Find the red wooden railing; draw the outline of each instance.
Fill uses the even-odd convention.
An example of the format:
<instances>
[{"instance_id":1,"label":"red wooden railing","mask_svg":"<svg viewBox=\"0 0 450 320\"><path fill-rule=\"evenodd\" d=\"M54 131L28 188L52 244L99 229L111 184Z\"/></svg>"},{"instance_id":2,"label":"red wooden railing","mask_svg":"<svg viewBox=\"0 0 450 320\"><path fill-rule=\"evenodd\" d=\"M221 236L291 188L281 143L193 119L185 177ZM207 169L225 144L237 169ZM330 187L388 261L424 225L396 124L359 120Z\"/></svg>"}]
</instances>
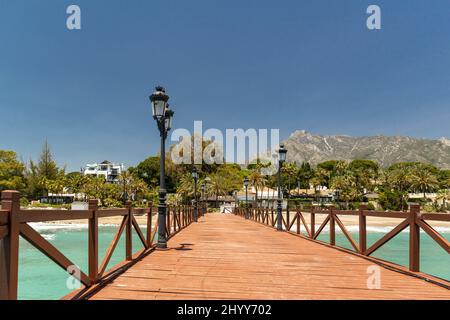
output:
<instances>
[{"instance_id":1,"label":"red wooden railing","mask_svg":"<svg viewBox=\"0 0 450 320\"><path fill-rule=\"evenodd\" d=\"M421 229L426 233L441 247L450 255L450 242L446 239L427 222L434 221L450 222L450 214L438 213L420 213L420 205L414 204L410 206L409 212L379 212L366 210L365 204L361 204L359 210L354 211L348 210L338 210L333 207L323 208L314 206L308 209L301 209L297 206L293 212L288 208L283 212L282 219L283 230L305 237L311 240L323 243L323 241L319 241L318 237L327 225L329 225L329 241L327 244L336 247L336 225L340 229L351 245L355 253L368 257L388 242L402 231L409 227L409 271L414 272L420 272L420 231ZM369 247L367 247L367 217L381 217L402 219L398 225ZM275 228L277 219L276 210L267 208L239 208L235 208L235 214L242 217L246 216L246 209L250 219ZM355 216L359 217L358 221L359 231L359 242L354 239L341 220L339 216ZM325 215L325 219L316 231L316 215ZM310 218L309 226L304 216L304 213L310 213ZM306 235L301 232L301 224L305 227ZM296 226L295 231L291 231L294 225ZM376 260L384 260L372 258Z\"/></svg>"},{"instance_id":2,"label":"red wooden railing","mask_svg":"<svg viewBox=\"0 0 450 320\"><path fill-rule=\"evenodd\" d=\"M82 298L87 295L97 286L107 281L116 274L125 270L142 257L154 249L154 242L157 231L157 226L152 228L152 216L157 212L151 205L147 208L132 208L131 202L127 202L125 208L115 209L98 209L98 200L89 200L88 210L21 210L20 205L20 193L16 191L3 191L1 195L0 224L0 300L17 300L19 262L19 237L21 236L67 272L75 264L30 226L29 222L42 222L72 220L79 220L83 219L88 221L88 275L80 270L79 275L73 274L83 285L82 289L71 294L66 298ZM166 231L168 239L193 222L194 209L188 206L180 207L174 207L168 206ZM99 265L98 234L99 230L98 225L100 218L122 216L122 220L114 237L109 246L103 259ZM125 232L125 260L108 270L108 265L124 230ZM141 250L133 253L132 242L132 231L133 227L143 245ZM145 215L147 219L147 228L145 236L134 217L139 215ZM199 217L205 213L204 208L199 208Z\"/></svg>"}]
</instances>

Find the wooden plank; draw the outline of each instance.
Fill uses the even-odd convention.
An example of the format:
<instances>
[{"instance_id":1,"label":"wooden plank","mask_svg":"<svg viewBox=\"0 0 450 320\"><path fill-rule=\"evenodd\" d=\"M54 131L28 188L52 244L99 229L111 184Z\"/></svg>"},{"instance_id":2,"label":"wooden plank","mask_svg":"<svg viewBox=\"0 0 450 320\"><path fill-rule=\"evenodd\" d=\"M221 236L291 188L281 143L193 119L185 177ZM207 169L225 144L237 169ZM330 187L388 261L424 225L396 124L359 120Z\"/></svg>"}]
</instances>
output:
<instances>
[{"instance_id":1,"label":"wooden plank","mask_svg":"<svg viewBox=\"0 0 450 320\"><path fill-rule=\"evenodd\" d=\"M133 215L143 215L147 213L148 209L149 208L133 208L132 211Z\"/></svg>"},{"instance_id":2,"label":"wooden plank","mask_svg":"<svg viewBox=\"0 0 450 320\"><path fill-rule=\"evenodd\" d=\"M148 248L145 237L142 232L139 226L139 225L133 215L132 216L132 224L136 231L141 241L145 248Z\"/></svg>"},{"instance_id":3,"label":"wooden plank","mask_svg":"<svg viewBox=\"0 0 450 320\"><path fill-rule=\"evenodd\" d=\"M283 214L281 217L282 217L282 227L286 229L284 230L288 230L288 227L286 223L286 219L285 221Z\"/></svg>"},{"instance_id":4,"label":"wooden plank","mask_svg":"<svg viewBox=\"0 0 450 320\"><path fill-rule=\"evenodd\" d=\"M298 220L298 214L295 214L295 215L291 222L290 223L288 230L289 231L290 231L295 222Z\"/></svg>"},{"instance_id":5,"label":"wooden plank","mask_svg":"<svg viewBox=\"0 0 450 320\"><path fill-rule=\"evenodd\" d=\"M89 276L91 284L96 283L98 274L98 261L99 257L98 252L98 241L99 243L98 234L98 217L94 206L93 213L92 217L88 221L88 262Z\"/></svg>"},{"instance_id":6,"label":"wooden plank","mask_svg":"<svg viewBox=\"0 0 450 320\"><path fill-rule=\"evenodd\" d=\"M125 233L126 231L125 240L125 252L126 260L131 261L132 259L132 246L133 248L132 241L132 229L133 217L131 209L131 201L127 201L126 205L128 208L128 218L126 222Z\"/></svg>"},{"instance_id":7,"label":"wooden plank","mask_svg":"<svg viewBox=\"0 0 450 320\"><path fill-rule=\"evenodd\" d=\"M450 254L450 242L446 239L443 237L426 222L424 221L418 220L417 223L431 238L435 241L449 254Z\"/></svg>"},{"instance_id":8,"label":"wooden plank","mask_svg":"<svg viewBox=\"0 0 450 320\"><path fill-rule=\"evenodd\" d=\"M335 232L335 216L332 209L331 211L330 209L330 213L329 218L330 216L329 223L329 232L330 244L334 246L335 244L336 239Z\"/></svg>"},{"instance_id":9,"label":"wooden plank","mask_svg":"<svg viewBox=\"0 0 450 320\"><path fill-rule=\"evenodd\" d=\"M321 225L317 231L314 235L314 239L318 239L317 238L320 234L324 228L330 220L330 216L328 215L322 223Z\"/></svg>"},{"instance_id":10,"label":"wooden plank","mask_svg":"<svg viewBox=\"0 0 450 320\"><path fill-rule=\"evenodd\" d=\"M329 210L325 209L315 208L314 211L316 214L328 214L330 213Z\"/></svg>"},{"instance_id":11,"label":"wooden plank","mask_svg":"<svg viewBox=\"0 0 450 320\"><path fill-rule=\"evenodd\" d=\"M450 214L440 213L423 213L420 215L422 220L425 220L450 222Z\"/></svg>"},{"instance_id":12,"label":"wooden plank","mask_svg":"<svg viewBox=\"0 0 450 320\"><path fill-rule=\"evenodd\" d=\"M420 204L413 204L410 206L409 219L408 217L409 223L409 267L410 271L416 272L420 272L420 226L416 223L419 219L420 211Z\"/></svg>"},{"instance_id":13,"label":"wooden plank","mask_svg":"<svg viewBox=\"0 0 450 320\"><path fill-rule=\"evenodd\" d=\"M359 211L345 210L333 210L334 214L338 215L355 216L359 215Z\"/></svg>"},{"instance_id":14,"label":"wooden plank","mask_svg":"<svg viewBox=\"0 0 450 320\"><path fill-rule=\"evenodd\" d=\"M359 210L359 245L360 253L364 254L364 253L367 249L367 218L364 214L365 208L366 210L366 205L362 204L361 203Z\"/></svg>"},{"instance_id":15,"label":"wooden plank","mask_svg":"<svg viewBox=\"0 0 450 320\"><path fill-rule=\"evenodd\" d=\"M437 299L450 300L450 290L438 286L418 278L379 266L382 281L380 290L367 288L367 269L376 263L357 254L343 252L285 232L277 232L272 228L233 215L215 214L211 213L201 218L200 222L184 229L169 241L169 250L153 252L143 258L92 296L92 299L177 299L185 300L196 299L214 299L218 300L237 299L273 299L290 300L303 299L307 300L328 299Z\"/></svg>"},{"instance_id":16,"label":"wooden plank","mask_svg":"<svg viewBox=\"0 0 450 320\"><path fill-rule=\"evenodd\" d=\"M146 235L147 243L147 247L151 247L152 245L151 235L152 227L152 218L153 208L151 207L149 207L149 209L147 213L147 226Z\"/></svg>"},{"instance_id":17,"label":"wooden plank","mask_svg":"<svg viewBox=\"0 0 450 320\"><path fill-rule=\"evenodd\" d=\"M400 218L404 219L408 218L409 214L408 212L383 212L369 211L365 210L364 213L365 216L372 217L377 217L396 218Z\"/></svg>"},{"instance_id":18,"label":"wooden plank","mask_svg":"<svg viewBox=\"0 0 450 320\"><path fill-rule=\"evenodd\" d=\"M369 255L376 251L378 249L383 245L394 237L399 233L409 226L409 221L405 220L401 223L375 243L369 248L366 250L365 255Z\"/></svg>"},{"instance_id":19,"label":"wooden plank","mask_svg":"<svg viewBox=\"0 0 450 320\"><path fill-rule=\"evenodd\" d=\"M7 237L0 241L0 299L16 300L18 292L18 280L19 258L19 245L20 223L19 219L20 205L20 192L10 190L1 192L1 207L8 212L9 217L8 232Z\"/></svg>"},{"instance_id":20,"label":"wooden plank","mask_svg":"<svg viewBox=\"0 0 450 320\"><path fill-rule=\"evenodd\" d=\"M128 214L128 210L126 209L101 209L103 210L98 210L98 214L97 212L98 218L104 217L123 216Z\"/></svg>"},{"instance_id":21,"label":"wooden plank","mask_svg":"<svg viewBox=\"0 0 450 320\"><path fill-rule=\"evenodd\" d=\"M57 249L46 240L42 236L26 223L20 224L20 233L22 237L53 261L63 269L67 271L69 267L76 265L72 262ZM78 280L82 282L85 286L90 284L90 279L84 272L80 271L80 276Z\"/></svg>"},{"instance_id":22,"label":"wooden plank","mask_svg":"<svg viewBox=\"0 0 450 320\"><path fill-rule=\"evenodd\" d=\"M359 246L357 245L355 241L351 235L347 230L344 225L338 217L339 216L335 216L334 218L336 223L337 223L340 228L345 236L348 240L355 250L357 252L361 251L360 250Z\"/></svg>"},{"instance_id":23,"label":"wooden plank","mask_svg":"<svg viewBox=\"0 0 450 320\"><path fill-rule=\"evenodd\" d=\"M303 215L300 211L299 214L299 215L302 222L310 238L311 236L312 238L312 234L310 228L309 228Z\"/></svg>"},{"instance_id":24,"label":"wooden plank","mask_svg":"<svg viewBox=\"0 0 450 320\"><path fill-rule=\"evenodd\" d=\"M124 216L120 225L115 235L108 248L106 253L100 266L99 271L98 277L101 278L105 272L109 262L112 256L117 245L124 230L128 220L128 216Z\"/></svg>"},{"instance_id":25,"label":"wooden plank","mask_svg":"<svg viewBox=\"0 0 450 320\"><path fill-rule=\"evenodd\" d=\"M92 212L88 210L28 210L21 210L19 214L19 219L21 223L38 222L62 221L69 220L75 220L88 219L92 217Z\"/></svg>"}]
</instances>

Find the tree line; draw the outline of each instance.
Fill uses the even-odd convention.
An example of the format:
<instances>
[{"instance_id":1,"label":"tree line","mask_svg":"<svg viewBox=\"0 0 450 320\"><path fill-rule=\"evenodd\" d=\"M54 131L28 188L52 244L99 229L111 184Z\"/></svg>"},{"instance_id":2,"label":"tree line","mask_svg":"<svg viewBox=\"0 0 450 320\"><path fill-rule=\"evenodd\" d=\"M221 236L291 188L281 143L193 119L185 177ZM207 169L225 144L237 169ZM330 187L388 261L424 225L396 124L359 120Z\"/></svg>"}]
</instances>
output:
<instances>
[{"instance_id":1,"label":"tree line","mask_svg":"<svg viewBox=\"0 0 450 320\"><path fill-rule=\"evenodd\" d=\"M284 164L281 174L281 182L284 194L292 201L306 199L305 189L314 189L317 196L323 188L335 190L335 201L345 208L354 208L357 203L367 200L367 194L374 193L378 196L378 203L384 210L406 210L410 192L423 194L421 202L436 211L447 211L450 198L450 170L443 170L429 164L418 162L399 162L387 168L382 168L373 160L357 159L352 161L336 160L325 161L314 166L305 161L299 165L289 162ZM50 193L55 194L69 193L80 194L87 198L98 198L101 206L110 207L121 206L125 200L131 200L139 204L150 201L157 202L159 183L159 156L152 156L123 172L115 184L107 183L103 177L84 176L81 172L66 173L66 169L58 167L47 142L45 142L37 162L31 160L27 163L20 162L15 151L0 150L0 190L12 189L20 191L23 196L22 201L25 205L28 201L38 199ZM233 195L233 191L242 190L244 176L249 178L250 184L258 193L268 188L277 189L277 176L264 176L261 170L271 164L259 160L245 167L234 164L207 164L195 165L199 174L198 187L198 198L200 194L200 185L205 184L205 196L218 205L219 196ZM169 204L189 204L194 197L194 183L191 174L194 165L175 165L167 155L166 160L166 184ZM438 192L436 199L441 201L430 202L425 195L430 192ZM255 205L261 205L261 199L255 198ZM212 142L203 141L203 149Z\"/></svg>"}]
</instances>

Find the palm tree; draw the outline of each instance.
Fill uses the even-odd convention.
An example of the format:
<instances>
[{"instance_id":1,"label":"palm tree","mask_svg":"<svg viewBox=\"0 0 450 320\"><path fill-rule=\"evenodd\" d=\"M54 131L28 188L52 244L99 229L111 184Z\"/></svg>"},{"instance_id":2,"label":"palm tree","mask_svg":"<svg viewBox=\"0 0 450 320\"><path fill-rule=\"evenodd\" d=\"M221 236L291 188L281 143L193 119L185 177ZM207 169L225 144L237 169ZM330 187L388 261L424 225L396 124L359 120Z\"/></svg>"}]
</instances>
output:
<instances>
[{"instance_id":1,"label":"palm tree","mask_svg":"<svg viewBox=\"0 0 450 320\"><path fill-rule=\"evenodd\" d=\"M336 174L339 175L344 175L348 168L348 161L343 160L339 160L336 164Z\"/></svg>"},{"instance_id":2,"label":"palm tree","mask_svg":"<svg viewBox=\"0 0 450 320\"><path fill-rule=\"evenodd\" d=\"M218 174L214 174L210 176L210 181L207 186L210 189L211 193L215 195L215 198L216 208L218 208L218 197L224 195L226 195L227 190L226 181L224 177Z\"/></svg>"},{"instance_id":3,"label":"palm tree","mask_svg":"<svg viewBox=\"0 0 450 320\"><path fill-rule=\"evenodd\" d=\"M404 205L407 199L404 198L408 196L407 192L411 187L413 183L413 176L410 169L411 168L403 167L388 172L386 175L386 181L391 188L395 190L399 191L402 196L401 206L401 210L404 211Z\"/></svg>"},{"instance_id":4,"label":"palm tree","mask_svg":"<svg viewBox=\"0 0 450 320\"><path fill-rule=\"evenodd\" d=\"M413 170L412 183L412 187L417 190L423 192L424 199L426 199L426 192L431 191L439 187L439 183L437 177L428 169L421 165L417 165Z\"/></svg>"},{"instance_id":5,"label":"palm tree","mask_svg":"<svg viewBox=\"0 0 450 320\"><path fill-rule=\"evenodd\" d=\"M294 178L297 176L298 170L298 169L295 163L286 163L282 168L282 173L286 174L288 178L287 180L288 182L288 196L290 195L291 189L292 178Z\"/></svg>"},{"instance_id":6,"label":"palm tree","mask_svg":"<svg viewBox=\"0 0 450 320\"><path fill-rule=\"evenodd\" d=\"M444 211L446 210L447 206L447 201L450 200L450 190L446 189L442 190L440 190L437 195L436 199L437 201L441 200L442 202L442 207Z\"/></svg>"},{"instance_id":7,"label":"palm tree","mask_svg":"<svg viewBox=\"0 0 450 320\"><path fill-rule=\"evenodd\" d=\"M251 187L252 185L255 189L255 193L256 191L255 197L256 207L258 207L258 189L263 189L266 183L266 179L261 173L259 169L254 169L250 174L249 180Z\"/></svg>"},{"instance_id":8,"label":"palm tree","mask_svg":"<svg viewBox=\"0 0 450 320\"><path fill-rule=\"evenodd\" d=\"M145 195L149 193L149 189L147 184L144 180L134 177L134 180L133 178L130 188L135 201L136 200L142 199Z\"/></svg>"},{"instance_id":9,"label":"palm tree","mask_svg":"<svg viewBox=\"0 0 450 320\"><path fill-rule=\"evenodd\" d=\"M330 187L336 190L339 190L339 200L345 201L347 210L349 207L349 202L355 200L358 196L358 191L356 186L356 182L354 176L349 174L338 176L334 177L330 182Z\"/></svg>"},{"instance_id":10,"label":"palm tree","mask_svg":"<svg viewBox=\"0 0 450 320\"><path fill-rule=\"evenodd\" d=\"M192 178L191 173L188 172L181 176L179 186L178 184L177 190L177 194L180 194L182 198L184 203L190 198L194 196L194 183Z\"/></svg>"}]
</instances>

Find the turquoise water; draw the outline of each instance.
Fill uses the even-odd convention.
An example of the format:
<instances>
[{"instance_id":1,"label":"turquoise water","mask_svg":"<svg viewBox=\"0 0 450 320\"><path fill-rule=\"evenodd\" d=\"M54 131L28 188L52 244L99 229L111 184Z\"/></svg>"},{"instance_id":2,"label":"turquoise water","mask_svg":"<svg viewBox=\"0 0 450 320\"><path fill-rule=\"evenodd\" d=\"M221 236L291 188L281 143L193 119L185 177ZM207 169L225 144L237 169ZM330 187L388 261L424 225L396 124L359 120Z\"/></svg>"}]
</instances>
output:
<instances>
[{"instance_id":1,"label":"turquoise water","mask_svg":"<svg viewBox=\"0 0 450 320\"><path fill-rule=\"evenodd\" d=\"M19 272L19 299L59 299L73 290L67 288L66 283L68 278L67 273L29 244L22 238L20 243ZM60 226L36 225L35 228L51 243L83 270L87 275L87 252L88 242L86 226ZM450 281L450 256L426 234L421 233L421 271ZM372 255L401 265L408 266L409 234L406 232L402 232ZM99 242L100 262L117 230L117 226L100 226L99 231ZM109 264L109 268L125 259L125 231ZM349 249L353 249L343 234L338 232L336 236L336 244ZM368 247L386 234L382 232L368 232ZM138 237L134 232L133 237L133 252L139 251L143 247ZM324 241L328 241L330 236L326 233L322 233L318 239ZM358 233L352 232L353 239L358 242ZM450 240L450 233L442 233L443 236Z\"/></svg>"},{"instance_id":2,"label":"turquoise water","mask_svg":"<svg viewBox=\"0 0 450 320\"><path fill-rule=\"evenodd\" d=\"M67 288L67 282L68 276L65 271L22 238L20 242L19 261L19 276L18 299L58 299L74 290ZM70 226L55 228L54 226L38 225L36 228L38 232L67 257L85 273L88 274L88 240L87 227L82 225L78 226ZM117 226L99 226L99 263L101 262L118 228ZM111 259L108 265L108 269L125 259L125 231L124 231ZM141 241L133 229L133 252L136 252L143 248ZM146 229L141 227L142 232L145 234Z\"/></svg>"},{"instance_id":3,"label":"turquoise water","mask_svg":"<svg viewBox=\"0 0 450 320\"><path fill-rule=\"evenodd\" d=\"M420 232L420 247L421 253L420 264L421 272L429 274L450 281L450 255L431 238L425 232ZM402 232L385 244L371 255L371 256L395 263L407 267L409 266L409 232ZM347 249L354 250L345 236L340 232L336 232L336 245ZM386 234L382 232L368 232L367 237L367 246L369 247ZM319 235L318 240L329 243L329 233ZM359 238L359 233L351 232L353 238L358 244ZM450 241L450 233L440 233L445 238Z\"/></svg>"}]
</instances>

